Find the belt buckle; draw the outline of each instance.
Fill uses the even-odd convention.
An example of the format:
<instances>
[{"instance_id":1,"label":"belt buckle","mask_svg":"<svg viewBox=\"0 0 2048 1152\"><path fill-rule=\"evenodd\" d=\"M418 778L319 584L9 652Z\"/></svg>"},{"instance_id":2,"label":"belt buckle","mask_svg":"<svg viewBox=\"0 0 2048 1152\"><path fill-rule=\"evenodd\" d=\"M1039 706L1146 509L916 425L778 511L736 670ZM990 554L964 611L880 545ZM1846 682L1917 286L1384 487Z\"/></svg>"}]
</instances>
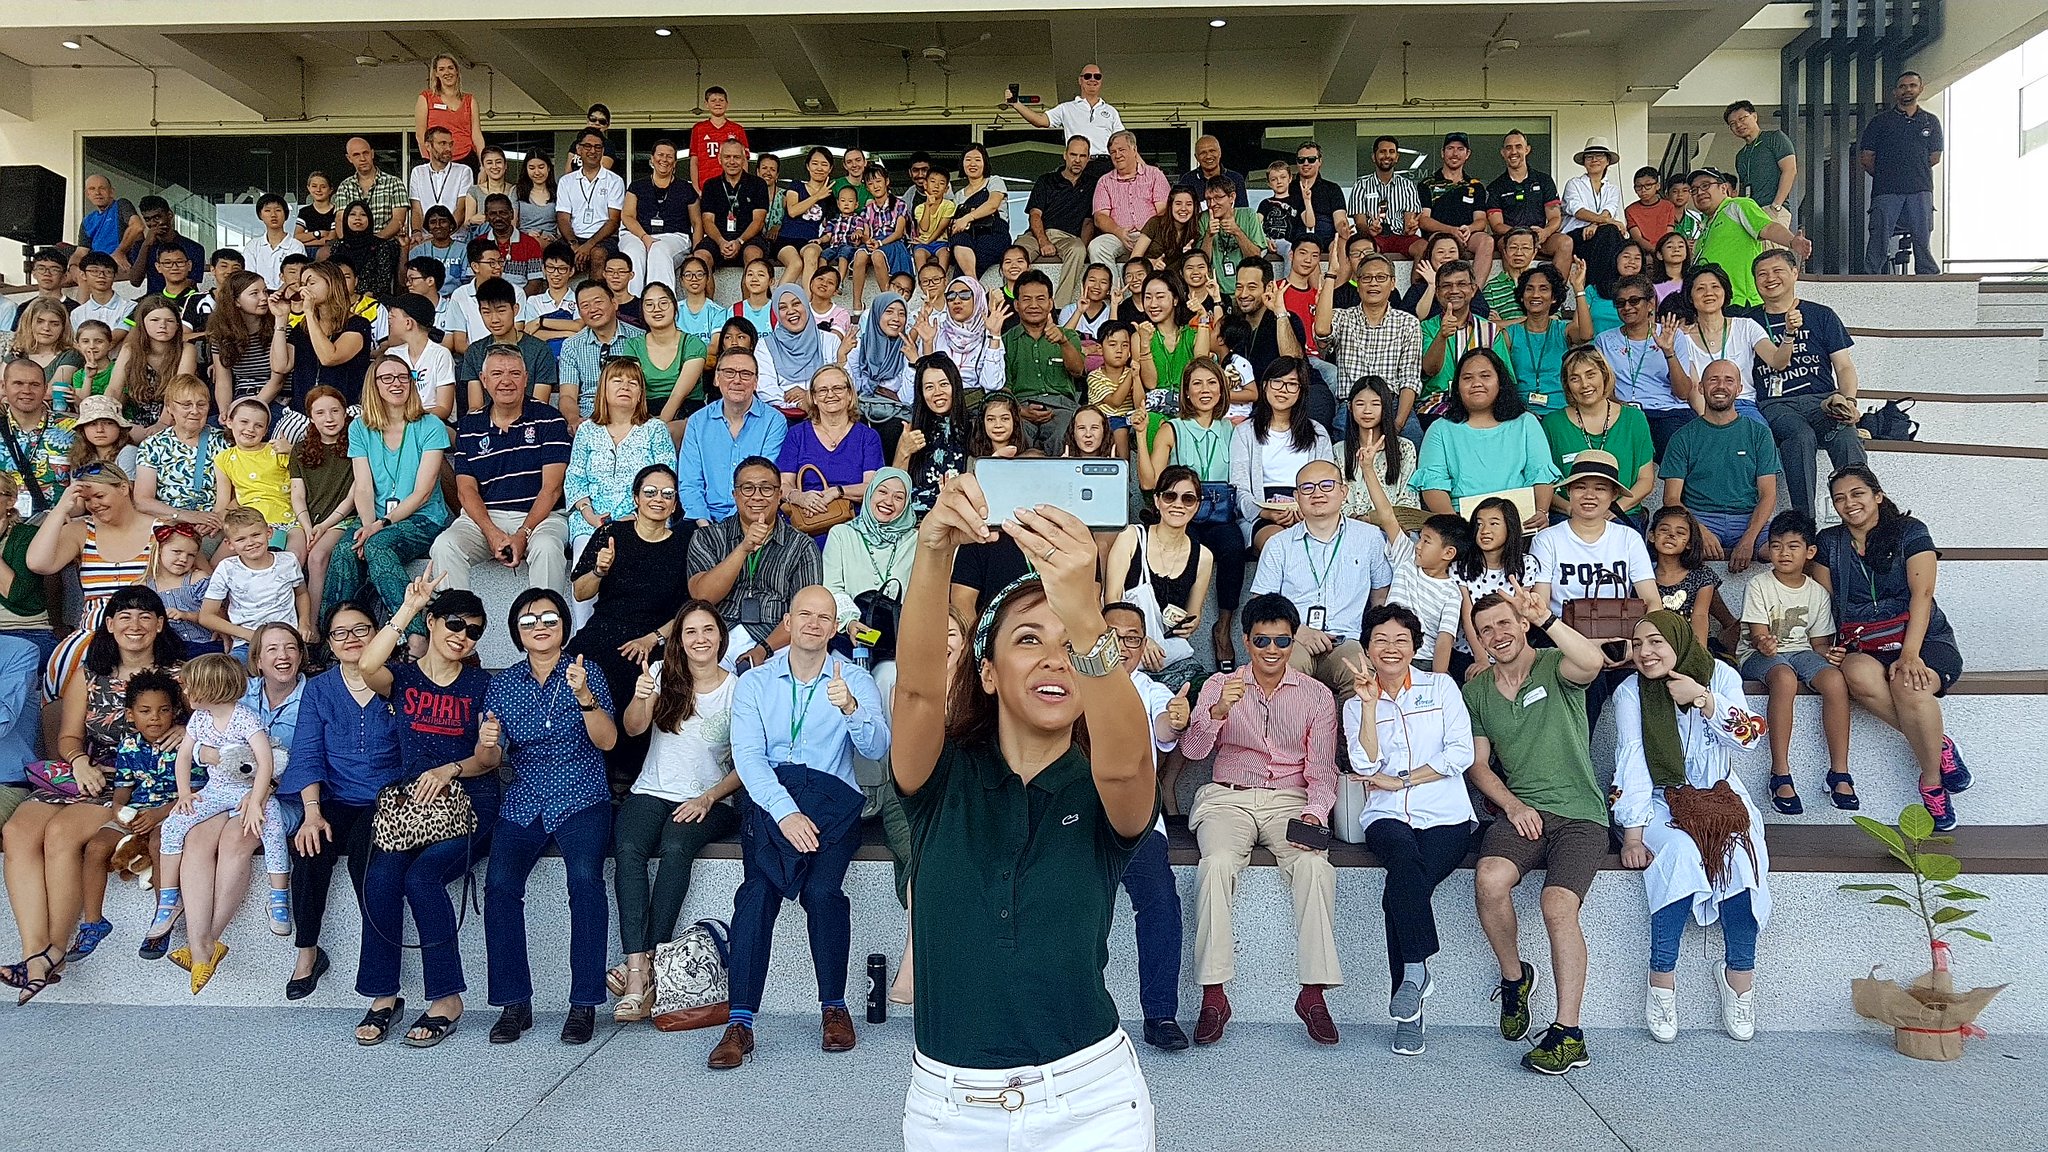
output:
<instances>
[{"instance_id":1,"label":"belt buckle","mask_svg":"<svg viewBox=\"0 0 2048 1152\"><path fill-rule=\"evenodd\" d=\"M1022 1108L1025 1103L1025 1096L1021 1088L1014 1085L1005 1088L998 1096L997 1102L1005 1111L1014 1113Z\"/></svg>"}]
</instances>

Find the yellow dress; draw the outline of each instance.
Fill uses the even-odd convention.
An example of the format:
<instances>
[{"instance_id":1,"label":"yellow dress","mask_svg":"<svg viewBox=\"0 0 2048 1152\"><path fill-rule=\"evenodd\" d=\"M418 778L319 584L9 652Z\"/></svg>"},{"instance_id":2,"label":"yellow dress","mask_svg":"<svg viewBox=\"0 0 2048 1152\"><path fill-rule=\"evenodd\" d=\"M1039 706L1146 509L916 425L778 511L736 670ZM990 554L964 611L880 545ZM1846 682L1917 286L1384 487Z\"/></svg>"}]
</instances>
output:
<instances>
[{"instance_id":1,"label":"yellow dress","mask_svg":"<svg viewBox=\"0 0 2048 1152\"><path fill-rule=\"evenodd\" d=\"M241 505L259 510L273 527L288 527L296 523L289 492L290 479L288 458L266 443L253 448L230 447L216 454L214 462L232 483L236 501Z\"/></svg>"}]
</instances>

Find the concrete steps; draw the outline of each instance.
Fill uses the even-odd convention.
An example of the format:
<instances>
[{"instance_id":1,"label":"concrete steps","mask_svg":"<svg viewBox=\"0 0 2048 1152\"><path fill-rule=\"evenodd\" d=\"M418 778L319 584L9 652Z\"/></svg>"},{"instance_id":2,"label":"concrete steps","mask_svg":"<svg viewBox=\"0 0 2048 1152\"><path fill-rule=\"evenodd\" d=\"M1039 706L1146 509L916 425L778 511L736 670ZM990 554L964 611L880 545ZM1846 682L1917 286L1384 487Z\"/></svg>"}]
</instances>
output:
<instances>
[{"instance_id":1,"label":"concrete steps","mask_svg":"<svg viewBox=\"0 0 2048 1152\"><path fill-rule=\"evenodd\" d=\"M1926 441L1999 447L2048 448L2048 390L2033 390L2004 394L1980 394L1863 388L1858 391L1865 410L1889 400L1913 400L1908 414L1920 424L1920 434Z\"/></svg>"},{"instance_id":2,"label":"concrete steps","mask_svg":"<svg viewBox=\"0 0 2048 1152\"><path fill-rule=\"evenodd\" d=\"M2048 490L2048 450L2033 448L2000 448L1920 442L1869 442L1870 463L1895 501L1928 524L1939 546L1965 548L2048 548L2048 506L2032 497Z\"/></svg>"},{"instance_id":3,"label":"concrete steps","mask_svg":"<svg viewBox=\"0 0 2048 1152\"><path fill-rule=\"evenodd\" d=\"M1856 343L1851 351L1861 387L1919 396L1948 395L2003 395L2032 390L2041 377L2043 342L2040 329L1906 328L1863 326L1861 316L1844 313L1858 322L1849 329Z\"/></svg>"}]
</instances>

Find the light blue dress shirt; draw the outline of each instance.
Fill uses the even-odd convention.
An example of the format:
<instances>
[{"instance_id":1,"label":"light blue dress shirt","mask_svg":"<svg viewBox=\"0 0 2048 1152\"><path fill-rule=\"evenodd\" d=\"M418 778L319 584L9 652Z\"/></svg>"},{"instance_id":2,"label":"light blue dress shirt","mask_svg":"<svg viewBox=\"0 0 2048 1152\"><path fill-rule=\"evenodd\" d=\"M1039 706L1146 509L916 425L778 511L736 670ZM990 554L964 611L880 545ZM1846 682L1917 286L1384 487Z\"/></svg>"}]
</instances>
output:
<instances>
[{"instance_id":1,"label":"light blue dress shirt","mask_svg":"<svg viewBox=\"0 0 2048 1152\"><path fill-rule=\"evenodd\" d=\"M740 676L733 699L731 729L734 764L750 798L778 821L801 809L776 777L775 765L789 761L831 775L858 792L853 755L879 760L885 757L890 743L889 725L880 707L879 690L868 671L829 652L818 675L808 682L794 679L787 648L756 669ZM829 701L826 688L836 664L856 703L855 711L847 716ZM802 728L792 735L801 707Z\"/></svg>"},{"instance_id":2,"label":"light blue dress shirt","mask_svg":"<svg viewBox=\"0 0 2048 1152\"><path fill-rule=\"evenodd\" d=\"M715 522L731 516L736 512L732 488L738 462L755 455L777 461L789 425L785 415L756 397L735 437L724 417L723 402L713 403L689 417L677 457L679 500L682 513L692 519Z\"/></svg>"},{"instance_id":3,"label":"light blue dress shirt","mask_svg":"<svg viewBox=\"0 0 2048 1152\"><path fill-rule=\"evenodd\" d=\"M26 781L26 766L35 756L36 738L39 732L40 708L30 706L34 687L40 684L41 652L32 641L0 635L0 783L20 784Z\"/></svg>"}]
</instances>

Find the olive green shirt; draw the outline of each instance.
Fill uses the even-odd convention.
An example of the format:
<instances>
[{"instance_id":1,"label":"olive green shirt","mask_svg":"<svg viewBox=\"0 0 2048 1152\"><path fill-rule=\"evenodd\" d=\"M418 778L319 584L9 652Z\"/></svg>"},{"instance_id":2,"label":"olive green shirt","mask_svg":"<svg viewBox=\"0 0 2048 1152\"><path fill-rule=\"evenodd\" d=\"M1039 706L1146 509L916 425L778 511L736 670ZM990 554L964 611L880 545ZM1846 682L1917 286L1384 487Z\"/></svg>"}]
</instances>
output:
<instances>
[{"instance_id":1,"label":"olive green shirt","mask_svg":"<svg viewBox=\"0 0 2048 1152\"><path fill-rule=\"evenodd\" d=\"M1057 397L1072 402L1077 398L1077 381L1066 372L1063 359L1063 346L1048 338L1032 338L1019 323L1002 335L1005 352L1007 389L1021 401ZM1080 338L1073 330L1063 330L1069 346L1080 348Z\"/></svg>"},{"instance_id":2,"label":"olive green shirt","mask_svg":"<svg viewBox=\"0 0 2048 1152\"><path fill-rule=\"evenodd\" d=\"M1501 695L1492 667L1474 677L1462 690L1474 737L1487 738L1499 761L1504 782L1516 797L1534 809L1559 816L1605 824L1609 813L1592 764L1586 706L1586 686L1572 682L1561 675L1562 654L1554 648L1537 652L1534 666L1513 701Z\"/></svg>"},{"instance_id":3,"label":"olive green shirt","mask_svg":"<svg viewBox=\"0 0 2048 1152\"><path fill-rule=\"evenodd\" d=\"M934 1059L959 1067L997 1069L1050 1063L1102 1040L1120 1027L1117 1009L1106 988L1107 941L1122 871L1150 828L1128 841L1111 826L1095 786L1088 757L1076 746L1024 784L992 744L947 742L930 779L903 803L911 825L916 1048Z\"/></svg>"}]
</instances>

